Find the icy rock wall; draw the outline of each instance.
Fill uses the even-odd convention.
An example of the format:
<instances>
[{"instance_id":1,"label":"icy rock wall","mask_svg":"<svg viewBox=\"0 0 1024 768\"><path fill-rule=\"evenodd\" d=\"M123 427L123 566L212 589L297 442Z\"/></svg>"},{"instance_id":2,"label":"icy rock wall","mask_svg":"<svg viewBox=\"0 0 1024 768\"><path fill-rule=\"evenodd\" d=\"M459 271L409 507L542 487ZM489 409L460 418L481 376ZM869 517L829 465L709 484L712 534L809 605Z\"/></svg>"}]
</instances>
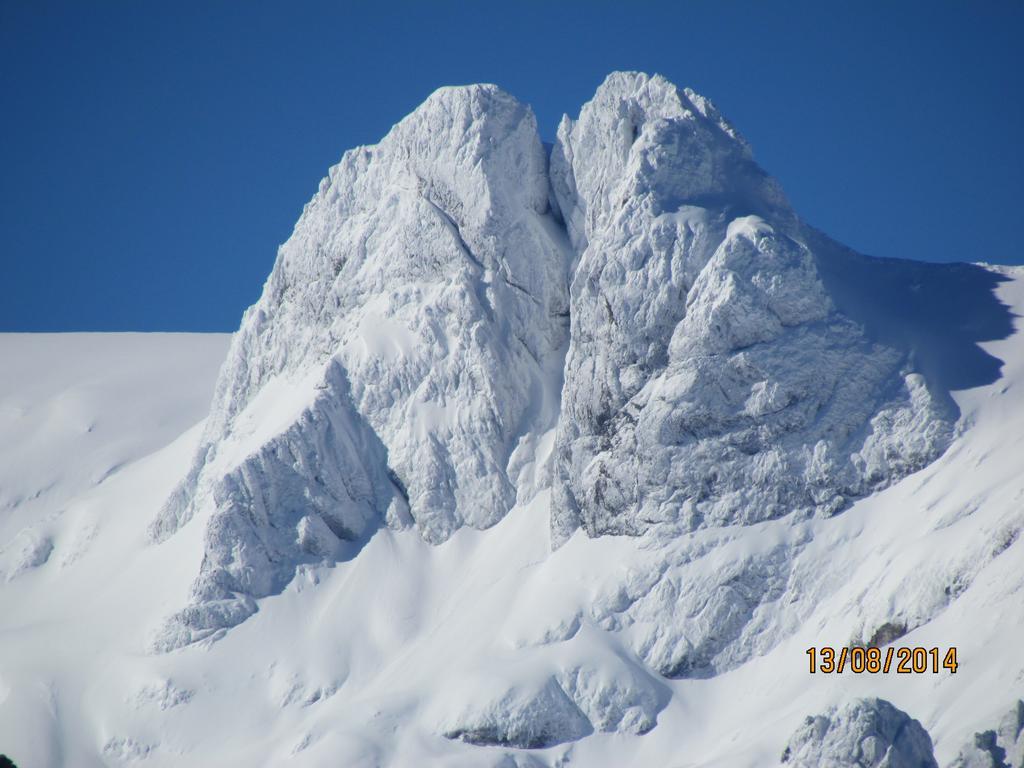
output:
<instances>
[{"instance_id":1,"label":"icy rock wall","mask_svg":"<svg viewBox=\"0 0 1024 768\"><path fill-rule=\"evenodd\" d=\"M577 263L571 287L572 327L555 455L552 536L558 544L581 525L589 535L640 534L657 527L672 533L704 527L752 523L797 511L828 515L932 461L947 447L956 417L915 372L905 351L874 342L861 326L839 313L819 278L814 254L805 243L804 231L775 182L756 166L745 143L708 101L657 76L621 72L610 76L575 120L563 119L551 160L552 189L566 220Z\"/></svg>"},{"instance_id":2,"label":"icy rock wall","mask_svg":"<svg viewBox=\"0 0 1024 768\"><path fill-rule=\"evenodd\" d=\"M567 241L549 206L547 160L531 110L492 85L440 89L376 145L347 152L306 206L289 240L283 245L260 300L246 314L221 373L211 413L192 469L151 527L154 538L161 541L198 513L207 514L206 555L193 597L201 604L234 599L233 618L245 613L236 601L271 594L311 552L328 557L338 541L357 537L377 520L400 526L411 520L429 542L442 542L462 524L482 528L496 523L517 500L516 478L508 475L509 460L521 438L539 422L555 420L557 395L548 366L559 367L567 333ZM184 623L204 633L236 622L186 614Z\"/></svg>"},{"instance_id":3,"label":"icy rock wall","mask_svg":"<svg viewBox=\"0 0 1024 768\"><path fill-rule=\"evenodd\" d=\"M782 764L796 768L939 768L934 758L931 739L920 723L885 700L879 699L859 699L832 709L824 714L808 718L792 737L782 757Z\"/></svg>"}]
</instances>

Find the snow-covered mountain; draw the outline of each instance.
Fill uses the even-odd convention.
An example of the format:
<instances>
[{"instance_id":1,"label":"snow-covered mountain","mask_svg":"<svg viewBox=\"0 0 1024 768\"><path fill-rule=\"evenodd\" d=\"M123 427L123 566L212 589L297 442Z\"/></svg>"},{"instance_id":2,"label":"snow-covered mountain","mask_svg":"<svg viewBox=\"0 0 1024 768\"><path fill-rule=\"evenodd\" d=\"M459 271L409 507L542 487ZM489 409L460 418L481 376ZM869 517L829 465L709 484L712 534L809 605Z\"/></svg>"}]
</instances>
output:
<instances>
[{"instance_id":1,"label":"snow-covered mountain","mask_svg":"<svg viewBox=\"0 0 1024 768\"><path fill-rule=\"evenodd\" d=\"M281 590L292 578L297 563L337 558L342 542L360 538L382 522L396 529L413 522L427 541L439 544L464 524L483 529L499 521L515 503L527 445L513 457L521 442L550 428L557 413L558 381L567 329L568 244L549 207L546 160L531 110L494 86L440 89L375 147L351 150L324 180L284 246L259 302L247 314L231 348L194 466L153 527L156 541L167 537L198 513L207 531L206 556L191 607L178 616L162 642L170 647L235 623L256 610L251 600Z\"/></svg>"},{"instance_id":2,"label":"snow-covered mountain","mask_svg":"<svg viewBox=\"0 0 1024 768\"><path fill-rule=\"evenodd\" d=\"M1020 472L1024 351L1013 318L1024 310L1024 275L1017 269L873 259L852 252L803 223L737 132L705 98L654 75L614 73L546 149L530 108L492 85L440 89L374 146L348 151L304 210L257 303L246 314L213 386L224 337L0 337L7 370L0 393L0 505L0 749L27 765L229 765L742 766L1015 765L1024 760L1024 655L1018 631L1024 620L1024 473ZM855 644L958 647L960 670L927 675L809 674L806 648Z\"/></svg>"}]
</instances>

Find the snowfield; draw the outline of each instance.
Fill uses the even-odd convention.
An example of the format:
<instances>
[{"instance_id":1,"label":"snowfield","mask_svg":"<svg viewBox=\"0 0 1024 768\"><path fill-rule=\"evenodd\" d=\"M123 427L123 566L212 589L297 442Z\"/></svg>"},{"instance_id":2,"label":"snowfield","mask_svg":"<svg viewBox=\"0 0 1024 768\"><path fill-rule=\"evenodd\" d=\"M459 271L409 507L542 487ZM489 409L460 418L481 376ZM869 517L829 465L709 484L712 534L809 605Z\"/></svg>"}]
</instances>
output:
<instances>
[{"instance_id":1,"label":"snowfield","mask_svg":"<svg viewBox=\"0 0 1024 768\"><path fill-rule=\"evenodd\" d=\"M622 72L610 77L546 156L531 111L492 85L440 90L376 146L353 150L331 171L282 250L264 293L234 336L173 334L0 335L0 751L24 766L442 766L529 767L974 766L1024 763L1024 400L1024 268L923 264L859 257L803 224L737 133L703 97L656 78ZM807 648L886 644L958 649L956 674L809 674Z\"/></svg>"}]
</instances>

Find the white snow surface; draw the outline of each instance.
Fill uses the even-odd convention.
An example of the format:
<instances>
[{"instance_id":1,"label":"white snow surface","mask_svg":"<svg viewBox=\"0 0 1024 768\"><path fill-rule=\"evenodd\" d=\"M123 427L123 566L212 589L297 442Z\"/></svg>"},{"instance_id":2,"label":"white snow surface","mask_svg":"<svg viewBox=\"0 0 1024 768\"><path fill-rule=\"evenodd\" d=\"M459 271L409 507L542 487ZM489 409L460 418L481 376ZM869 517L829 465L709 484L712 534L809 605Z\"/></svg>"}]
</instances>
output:
<instances>
[{"instance_id":1,"label":"white snow surface","mask_svg":"<svg viewBox=\"0 0 1024 768\"><path fill-rule=\"evenodd\" d=\"M668 680L652 672L630 645L649 630L638 620L617 631L601 627L622 583L639 586L662 554L643 537L587 537L581 531L552 553L547 530L547 490L486 531L461 529L440 546L428 543L414 530L378 529L357 556L333 565L303 565L282 594L260 600L260 611L219 640L160 655L147 651L148 632L186 596L202 555L202 530L191 525L160 545L147 544L147 525L190 460L226 338L207 336L0 336L5 375L0 400L4 421L2 485L27 497L39 486L50 490L3 512L5 545L24 527L53 543L49 558L12 576L4 546L5 580L0 590L0 749L27 766L176 765L414 765L773 766L804 719L861 696L881 696L921 722L931 735L940 766L949 764L976 732L994 729L1024 689L1024 661L1018 632L1024 624L1024 549L1020 536L1024 495L1024 335L984 345L1006 363L999 381L954 395L968 426L941 460L833 518L795 522L785 518L717 533L731 548L711 547L707 530L685 535L678 544L694 551L685 584L713 581L725 566L794 539L807 539L789 575L795 602L760 608L763 633L788 632L765 653L710 679ZM809 675L805 648L860 639L884 621L912 619L933 616L895 644L959 647L960 670L954 675ZM537 749L479 746L442 735L483 723L501 706L503 728L529 707L555 712L532 723L569 721L582 739ZM1012 279L997 290L1016 315L1024 315L1024 273L1006 269ZM91 462L118 444L121 467L97 483L108 467ZM552 679L593 725L586 727L552 687ZM630 725L606 731L619 717Z\"/></svg>"},{"instance_id":2,"label":"white snow surface","mask_svg":"<svg viewBox=\"0 0 1024 768\"><path fill-rule=\"evenodd\" d=\"M715 579L724 566L791 539L811 539L794 561L795 603L761 609L766 634L781 624L790 634L766 653L711 679L667 680L652 672L631 648L631 639L648 631L637 621L616 632L601 628L621 583L639 584L661 555L645 538L575 536L552 553L547 531L547 490L486 531L461 529L440 546L428 543L414 530L378 529L356 557L333 565L304 565L282 594L261 600L259 612L214 643L199 643L167 655L147 652L148 632L186 596L202 555L202 530L190 525L160 545L146 544L146 526L190 460L226 337L102 335L0 336L5 375L0 400L4 420L2 487L30 498L3 512L3 542L12 542L22 529L53 542L50 557L13 575L5 545L5 583L0 590L0 748L25 766L114 765L141 759L146 765L514 765L568 765L751 766L776 764L790 736L807 717L859 696L881 696L919 720L931 732L940 764L948 764L975 732L992 729L1024 689L1024 661L1017 629L1024 624L1024 551L1019 535L1024 497L1024 338L1019 334L984 346L1006 363L1001 379L955 395L968 427L939 461L833 518L795 522L786 518L716 533L733 549L710 548L706 530L686 535L679 542L695 552L686 584ZM959 647L961 667L957 674L905 676L808 675L804 651L811 645L846 644L887 620L933 614L936 602L943 608L897 644ZM557 709L588 736L538 750L475 746L442 734L480 724L498 706L504 728L527 707ZM1012 269L998 294L1018 315L1024 314L1024 274ZM552 679L593 725L586 728L559 695L529 695L552 690ZM122 445L113 474L96 458ZM631 728L605 733L621 712Z\"/></svg>"},{"instance_id":3,"label":"white snow surface","mask_svg":"<svg viewBox=\"0 0 1024 768\"><path fill-rule=\"evenodd\" d=\"M654 77L613 75L594 100L623 106L637 133L597 113L564 122L549 168L530 110L491 85L441 90L376 146L348 152L308 205L265 288L234 338L181 335L0 335L0 749L20 765L571 766L778 766L787 744L814 745L800 734L809 717L836 717L830 757L843 766L846 733L859 734L857 700L885 699L927 728L939 765L949 765L977 733L996 729L1024 692L1024 542L1024 338L1008 315L985 327L992 306L1024 316L1024 269L879 263L850 253L798 222L774 184L751 163L749 148L706 100ZM793 396L781 390L813 372L845 386L828 361L859 360L864 396L847 428L874 458L872 480L839 504L793 505L737 517L735 499L686 518L618 506L587 516L587 489L566 458L581 437L566 420L567 404L590 413L613 372L617 414L633 399L709 407L684 380L700 359L713 383L745 353L770 372L760 382L744 379L702 418L746 428ZM868 642L885 636L897 645L958 647L960 669L933 675L809 675L806 648ZM640 241L667 230L696 246L678 284L658 279L665 259L650 251L608 306L633 308L631 333L600 319L601 291L586 293ZM671 414L640 425L636 441L655 468L679 442L660 440ZM627 445L586 440L575 450L595 452L615 472L632 460ZM648 202L627 216L615 212L622 178L651 185L629 193ZM822 421L768 433L795 454ZM682 120L715 137L680 154ZM582 151L624 150L598 169L581 161ZM690 458L715 463L721 429ZM578 503L566 523L566 483ZM664 112L649 120L650 95ZM679 200L662 211L667 187Z\"/></svg>"}]
</instances>

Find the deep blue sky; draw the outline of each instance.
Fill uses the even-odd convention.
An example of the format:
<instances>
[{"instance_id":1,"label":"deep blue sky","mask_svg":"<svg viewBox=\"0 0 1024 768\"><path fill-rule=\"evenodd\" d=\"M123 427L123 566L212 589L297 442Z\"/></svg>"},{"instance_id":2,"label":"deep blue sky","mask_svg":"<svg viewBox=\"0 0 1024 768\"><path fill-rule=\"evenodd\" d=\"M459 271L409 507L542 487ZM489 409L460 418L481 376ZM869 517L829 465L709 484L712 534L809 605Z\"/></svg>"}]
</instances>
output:
<instances>
[{"instance_id":1,"label":"deep blue sky","mask_svg":"<svg viewBox=\"0 0 1024 768\"><path fill-rule=\"evenodd\" d=\"M257 298L276 251L328 167L353 145L374 142L439 85L496 82L535 107L544 138L551 139L562 112L575 114L609 70L654 70L711 98L751 142L761 165L778 177L803 218L863 253L931 260L1024 263L1024 250L1017 239L1024 194L1024 2L883 2L510 3L497 11L495 4L251 2L47 2L0 0L0 262L3 272L0 330L234 330L245 307Z\"/></svg>"}]
</instances>

